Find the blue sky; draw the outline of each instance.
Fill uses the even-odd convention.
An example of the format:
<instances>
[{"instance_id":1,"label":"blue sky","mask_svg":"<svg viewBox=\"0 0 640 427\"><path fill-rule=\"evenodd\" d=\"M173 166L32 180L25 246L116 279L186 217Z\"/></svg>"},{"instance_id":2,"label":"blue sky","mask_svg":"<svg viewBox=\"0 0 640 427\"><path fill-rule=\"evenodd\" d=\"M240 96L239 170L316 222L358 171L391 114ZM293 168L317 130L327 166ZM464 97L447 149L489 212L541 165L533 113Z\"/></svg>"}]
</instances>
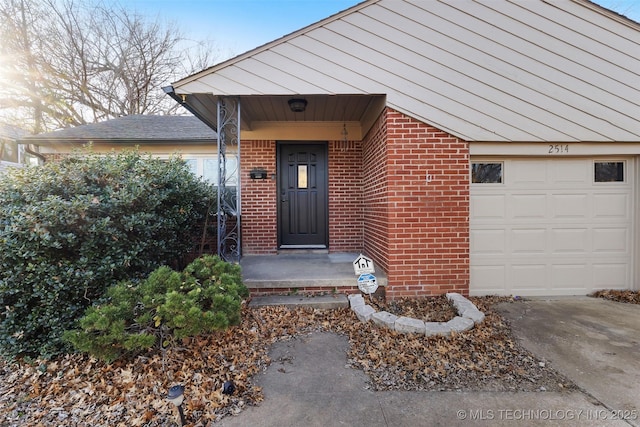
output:
<instances>
[{"instance_id":1,"label":"blue sky","mask_svg":"<svg viewBox=\"0 0 640 427\"><path fill-rule=\"evenodd\" d=\"M182 33L188 38L199 40L207 39L215 41L218 46L235 54L239 54L276 39L359 3L359 0L127 0L123 2L124 6L150 18L159 18L177 23Z\"/></svg>"},{"instance_id":2,"label":"blue sky","mask_svg":"<svg viewBox=\"0 0 640 427\"><path fill-rule=\"evenodd\" d=\"M239 54L276 39L359 3L361 0L122 0L121 3L147 17L176 22L186 37L196 40L213 40L226 57ZM640 22L640 0L595 0L598 4L614 10Z\"/></svg>"}]
</instances>

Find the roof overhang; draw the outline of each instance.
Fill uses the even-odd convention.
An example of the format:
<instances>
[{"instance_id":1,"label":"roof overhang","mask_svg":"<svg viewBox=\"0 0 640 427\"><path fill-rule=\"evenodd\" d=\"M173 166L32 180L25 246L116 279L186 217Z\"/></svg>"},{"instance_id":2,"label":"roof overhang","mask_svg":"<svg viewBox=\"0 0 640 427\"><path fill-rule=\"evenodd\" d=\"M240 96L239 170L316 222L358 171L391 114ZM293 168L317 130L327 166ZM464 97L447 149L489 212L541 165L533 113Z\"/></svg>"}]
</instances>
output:
<instances>
[{"instance_id":1,"label":"roof overhang","mask_svg":"<svg viewBox=\"0 0 640 427\"><path fill-rule=\"evenodd\" d=\"M66 153L71 153L76 150L83 149L90 146L93 153L108 153L114 150L127 149L135 149L145 153L156 153L179 154L182 152L208 152L216 149L217 145L215 139L203 140L183 140L179 141L173 140L118 140L92 139L88 140L74 139L69 140L55 139L24 139L17 142L38 146L41 154Z\"/></svg>"},{"instance_id":2,"label":"roof overhang","mask_svg":"<svg viewBox=\"0 0 640 427\"><path fill-rule=\"evenodd\" d=\"M240 108L240 129L243 139L294 139L298 140L317 139L337 140L345 138L344 129L346 128L349 140L359 140L364 137L386 105L386 95L342 94L338 95L316 94L291 94L289 95L254 95L224 96L239 100ZM166 87L165 92L215 130L217 126L217 105L222 96L209 93L182 93L174 91L172 87ZM306 109L302 112L293 112L287 102L294 98L301 98L307 101Z\"/></svg>"}]
</instances>

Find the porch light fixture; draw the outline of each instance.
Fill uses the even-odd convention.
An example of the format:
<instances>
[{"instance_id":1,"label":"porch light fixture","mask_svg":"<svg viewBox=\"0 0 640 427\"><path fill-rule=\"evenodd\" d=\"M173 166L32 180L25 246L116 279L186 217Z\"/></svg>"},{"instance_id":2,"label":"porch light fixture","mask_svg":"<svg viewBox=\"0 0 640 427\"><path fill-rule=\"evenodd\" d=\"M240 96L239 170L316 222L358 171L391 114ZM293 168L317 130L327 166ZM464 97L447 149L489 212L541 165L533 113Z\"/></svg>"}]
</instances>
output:
<instances>
[{"instance_id":1,"label":"porch light fixture","mask_svg":"<svg viewBox=\"0 0 640 427\"><path fill-rule=\"evenodd\" d=\"M181 385L175 385L170 388L167 396L167 400L176 406L178 409L182 426L184 426L186 422L182 406L184 399L184 391L185 387Z\"/></svg>"},{"instance_id":2,"label":"porch light fixture","mask_svg":"<svg viewBox=\"0 0 640 427\"><path fill-rule=\"evenodd\" d=\"M293 98L289 100L288 99L288 104L292 112L296 113L300 112L304 112L308 103L306 99L298 98Z\"/></svg>"}]
</instances>

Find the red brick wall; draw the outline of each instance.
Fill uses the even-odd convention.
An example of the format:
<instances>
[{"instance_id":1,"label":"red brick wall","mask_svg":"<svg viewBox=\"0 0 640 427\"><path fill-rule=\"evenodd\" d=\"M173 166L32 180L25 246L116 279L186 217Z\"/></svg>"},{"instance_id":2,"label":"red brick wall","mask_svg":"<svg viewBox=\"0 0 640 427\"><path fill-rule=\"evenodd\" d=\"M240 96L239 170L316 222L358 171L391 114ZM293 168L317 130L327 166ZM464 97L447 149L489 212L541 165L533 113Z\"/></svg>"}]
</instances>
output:
<instances>
[{"instance_id":1,"label":"red brick wall","mask_svg":"<svg viewBox=\"0 0 640 427\"><path fill-rule=\"evenodd\" d=\"M363 250L363 222L362 217L363 213L362 200L362 171L360 165L362 158L362 143L355 141L330 141L328 150L329 169L328 173L329 189L329 251L334 252L358 252Z\"/></svg>"},{"instance_id":2,"label":"red brick wall","mask_svg":"<svg viewBox=\"0 0 640 427\"><path fill-rule=\"evenodd\" d=\"M252 168L266 168L270 175L276 172L276 141L241 141L241 168L240 172L241 182L242 236L243 254L275 254L277 250L277 183L276 179L252 180L248 177ZM329 246L330 252L361 251L363 230L362 221L362 211L361 172L358 165L362 157L362 147L360 142L352 141L331 141L328 146L329 174Z\"/></svg>"},{"instance_id":3,"label":"red brick wall","mask_svg":"<svg viewBox=\"0 0 640 427\"><path fill-rule=\"evenodd\" d=\"M389 264L387 272L390 285L387 289L387 297L391 299L403 296L436 295L452 291L468 294L469 278L469 158L468 143L437 129L388 109L387 114L387 147L389 246ZM428 173L431 179L428 183Z\"/></svg>"},{"instance_id":4,"label":"red brick wall","mask_svg":"<svg viewBox=\"0 0 640 427\"><path fill-rule=\"evenodd\" d=\"M270 176L276 173L276 141L263 141L241 141L240 163L241 197L241 224L242 254L275 254L277 250L277 181ZM265 168L270 178L262 180L253 180L249 178L250 171L255 168Z\"/></svg>"},{"instance_id":5,"label":"red brick wall","mask_svg":"<svg viewBox=\"0 0 640 427\"><path fill-rule=\"evenodd\" d=\"M386 290L386 298L393 299L404 296L429 296L454 291L468 294L469 275L469 155L467 143L444 132L387 108L362 142L329 141L329 239L331 251L363 251L374 259L378 269L386 272L389 284ZM249 180L249 171L257 167L266 168L270 175L276 171L276 141L242 141L241 155L242 209L242 238L244 254L275 254L277 250L277 180Z\"/></svg>"},{"instance_id":6,"label":"red brick wall","mask_svg":"<svg viewBox=\"0 0 640 427\"><path fill-rule=\"evenodd\" d=\"M378 269L388 272L389 266L388 250L389 246L388 199L387 165L386 126L386 112L383 112L365 138L363 142L363 150L362 169L363 173L362 186L364 196L363 203L364 240L363 244L365 253L373 259Z\"/></svg>"}]
</instances>

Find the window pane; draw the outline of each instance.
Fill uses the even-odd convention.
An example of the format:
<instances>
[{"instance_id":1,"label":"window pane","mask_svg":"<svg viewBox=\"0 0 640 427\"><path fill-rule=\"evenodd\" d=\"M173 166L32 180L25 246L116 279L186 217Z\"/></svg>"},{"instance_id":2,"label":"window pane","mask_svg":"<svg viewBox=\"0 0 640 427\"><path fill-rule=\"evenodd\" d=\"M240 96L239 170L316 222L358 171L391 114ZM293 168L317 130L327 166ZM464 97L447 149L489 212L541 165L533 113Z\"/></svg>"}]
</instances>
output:
<instances>
[{"instance_id":1,"label":"window pane","mask_svg":"<svg viewBox=\"0 0 640 427\"><path fill-rule=\"evenodd\" d=\"M226 160L226 186L236 186L238 181L238 165L237 156L227 155Z\"/></svg>"},{"instance_id":2,"label":"window pane","mask_svg":"<svg viewBox=\"0 0 640 427\"><path fill-rule=\"evenodd\" d=\"M594 178L595 182L624 182L624 162L596 162L594 170Z\"/></svg>"},{"instance_id":3,"label":"window pane","mask_svg":"<svg viewBox=\"0 0 640 427\"><path fill-rule=\"evenodd\" d=\"M218 174L219 170L218 159L217 157L210 158L194 158L185 160L192 172L200 177L199 170L200 168L202 178L211 184L218 185ZM228 155L226 158L226 180L225 185L229 187L237 186L238 180L238 163L236 155Z\"/></svg>"},{"instance_id":4,"label":"window pane","mask_svg":"<svg viewBox=\"0 0 640 427\"><path fill-rule=\"evenodd\" d=\"M298 165L298 179L297 188L300 189L306 189L308 186L307 165Z\"/></svg>"},{"instance_id":5,"label":"window pane","mask_svg":"<svg viewBox=\"0 0 640 427\"><path fill-rule=\"evenodd\" d=\"M203 178L211 184L218 185L218 164L217 159L207 158L203 160Z\"/></svg>"},{"instance_id":6,"label":"window pane","mask_svg":"<svg viewBox=\"0 0 640 427\"><path fill-rule=\"evenodd\" d=\"M18 146L16 142L8 141L0 141L0 160L9 162L18 163Z\"/></svg>"},{"instance_id":7,"label":"window pane","mask_svg":"<svg viewBox=\"0 0 640 427\"><path fill-rule=\"evenodd\" d=\"M472 163L472 183L502 183L502 163Z\"/></svg>"},{"instance_id":8,"label":"window pane","mask_svg":"<svg viewBox=\"0 0 640 427\"><path fill-rule=\"evenodd\" d=\"M193 174L197 175L198 171L197 159L186 159L185 162Z\"/></svg>"}]
</instances>

